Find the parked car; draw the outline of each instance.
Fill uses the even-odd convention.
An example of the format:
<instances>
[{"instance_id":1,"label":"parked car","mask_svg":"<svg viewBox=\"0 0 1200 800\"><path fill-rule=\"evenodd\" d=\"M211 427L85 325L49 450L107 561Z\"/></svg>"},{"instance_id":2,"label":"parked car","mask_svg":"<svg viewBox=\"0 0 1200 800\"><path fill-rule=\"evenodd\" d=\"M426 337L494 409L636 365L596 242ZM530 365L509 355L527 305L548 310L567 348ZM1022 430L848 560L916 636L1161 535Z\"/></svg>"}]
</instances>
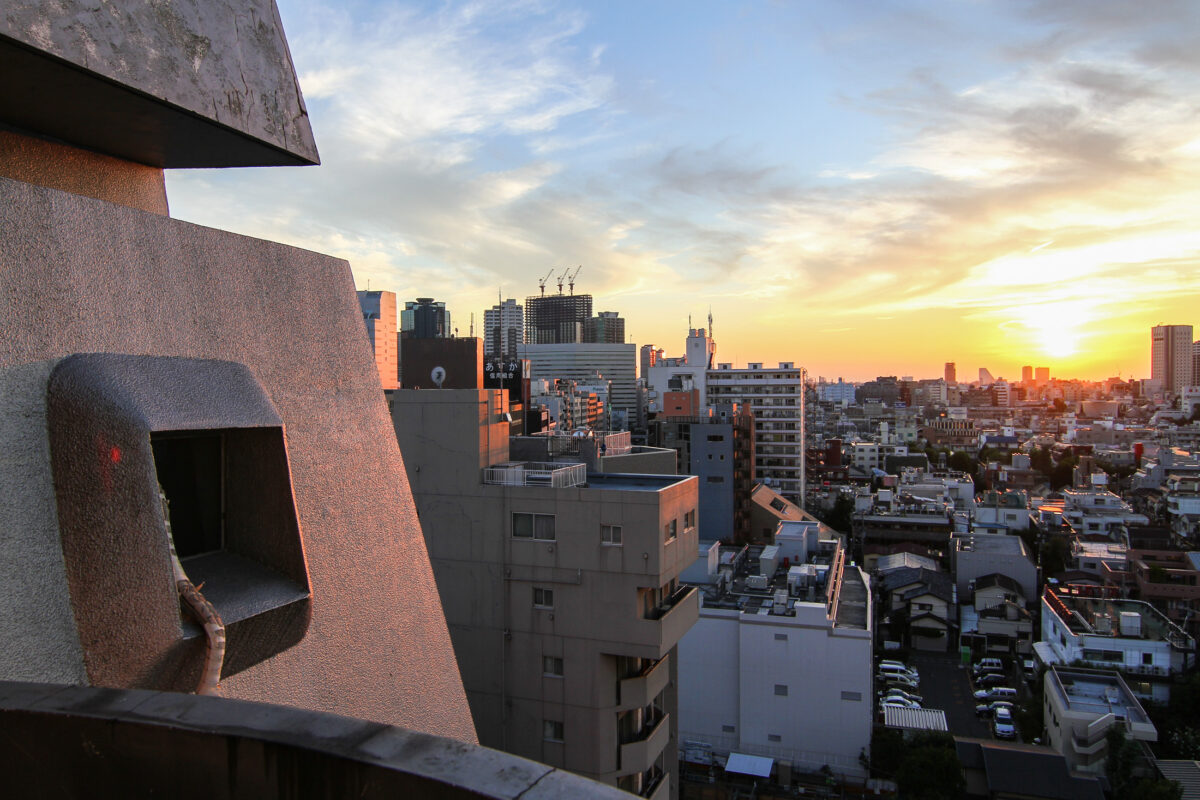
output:
<instances>
[{"instance_id":1,"label":"parked car","mask_svg":"<svg viewBox=\"0 0 1200 800\"><path fill-rule=\"evenodd\" d=\"M999 658L991 657L983 658L973 664L973 672L979 674L985 671L995 671L1004 672L1004 667L1002 662Z\"/></svg>"},{"instance_id":2,"label":"parked car","mask_svg":"<svg viewBox=\"0 0 1200 800\"><path fill-rule=\"evenodd\" d=\"M885 675L899 675L907 677L915 681L919 681L919 675L916 671L893 662L891 663L881 663L877 668L877 673Z\"/></svg>"},{"instance_id":3,"label":"parked car","mask_svg":"<svg viewBox=\"0 0 1200 800\"><path fill-rule=\"evenodd\" d=\"M892 669L892 668L904 671L908 673L919 681L919 674L917 669L897 660L883 659L878 663L878 668L881 672L886 668Z\"/></svg>"},{"instance_id":4,"label":"parked car","mask_svg":"<svg viewBox=\"0 0 1200 800\"><path fill-rule=\"evenodd\" d=\"M997 700L977 705L976 710L977 715L981 716L990 717L999 709L1004 708L1011 712L1015 706L1011 701L1001 700Z\"/></svg>"},{"instance_id":5,"label":"parked car","mask_svg":"<svg viewBox=\"0 0 1200 800\"><path fill-rule=\"evenodd\" d=\"M1008 680L1006 675L999 673L991 673L989 672L977 677L975 683L979 688L984 688L1001 685Z\"/></svg>"},{"instance_id":6,"label":"parked car","mask_svg":"<svg viewBox=\"0 0 1200 800\"><path fill-rule=\"evenodd\" d=\"M1036 662L1032 659L1024 659L1021 664L1022 672L1026 681L1033 681L1037 679L1038 675L1038 671L1036 666Z\"/></svg>"},{"instance_id":7,"label":"parked car","mask_svg":"<svg viewBox=\"0 0 1200 800\"><path fill-rule=\"evenodd\" d=\"M898 697L884 697L879 702L879 708L881 712L887 707L893 707L919 709L922 706L917 702L908 700Z\"/></svg>"},{"instance_id":8,"label":"parked car","mask_svg":"<svg viewBox=\"0 0 1200 800\"><path fill-rule=\"evenodd\" d=\"M876 679L884 684L885 688L899 688L906 691L919 689L919 681L905 676L895 675L877 674Z\"/></svg>"},{"instance_id":9,"label":"parked car","mask_svg":"<svg viewBox=\"0 0 1200 800\"><path fill-rule=\"evenodd\" d=\"M879 697L898 697L907 700L913 701L918 703L923 701L923 696L894 687L879 691Z\"/></svg>"},{"instance_id":10,"label":"parked car","mask_svg":"<svg viewBox=\"0 0 1200 800\"><path fill-rule=\"evenodd\" d=\"M993 688L981 689L974 692L975 699L979 701L985 701L1006 700L1015 701L1016 697L1016 690L1010 687L991 687Z\"/></svg>"},{"instance_id":11,"label":"parked car","mask_svg":"<svg viewBox=\"0 0 1200 800\"><path fill-rule=\"evenodd\" d=\"M1014 739L1016 735L1015 727L1011 710L1007 709L999 708L994 712L993 725L993 732L996 738L1007 739Z\"/></svg>"}]
</instances>

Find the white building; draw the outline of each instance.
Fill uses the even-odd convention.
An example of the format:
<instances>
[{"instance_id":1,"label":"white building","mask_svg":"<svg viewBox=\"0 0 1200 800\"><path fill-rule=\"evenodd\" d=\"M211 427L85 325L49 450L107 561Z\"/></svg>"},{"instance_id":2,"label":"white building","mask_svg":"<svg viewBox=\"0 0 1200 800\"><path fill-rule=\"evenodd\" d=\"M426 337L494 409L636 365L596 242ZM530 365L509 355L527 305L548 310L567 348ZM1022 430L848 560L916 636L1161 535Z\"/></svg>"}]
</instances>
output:
<instances>
[{"instance_id":1,"label":"white building","mask_svg":"<svg viewBox=\"0 0 1200 800\"><path fill-rule=\"evenodd\" d=\"M775 368L767 368L761 363L751 362L746 368L734 369L730 363L722 363L707 373L707 403L714 404L735 402L750 407L755 419L755 477L789 499L799 499L804 452L803 431L803 388L800 368L791 362L782 362Z\"/></svg>"},{"instance_id":2,"label":"white building","mask_svg":"<svg viewBox=\"0 0 1200 800\"><path fill-rule=\"evenodd\" d=\"M704 328L689 330L684 357L656 358L651 366L647 363L644 376L649 393L648 409L652 414L663 411L662 398L664 392L697 390L702 399L706 394L706 376L715 355L715 342Z\"/></svg>"},{"instance_id":3,"label":"white building","mask_svg":"<svg viewBox=\"0 0 1200 800\"><path fill-rule=\"evenodd\" d=\"M1115 727L1122 729L1129 740L1157 742L1157 730L1125 681L1116 672L1052 667L1045 672L1043 717L1049 746L1063 755L1070 771L1104 775L1108 753L1107 734Z\"/></svg>"},{"instance_id":4,"label":"white building","mask_svg":"<svg viewBox=\"0 0 1200 800\"><path fill-rule=\"evenodd\" d=\"M1080 534L1100 534L1118 539L1127 525L1145 525L1150 523L1147 516L1136 512L1117 495L1104 489L1092 488L1063 489L1064 507L1063 516Z\"/></svg>"},{"instance_id":5,"label":"white building","mask_svg":"<svg viewBox=\"0 0 1200 800\"><path fill-rule=\"evenodd\" d=\"M552 381L559 378L574 380L581 384L595 383L596 374L611 383L612 429L627 429L631 420L636 420L637 402L636 374L637 348L635 344L566 343L562 344L524 344L521 348L521 356L530 360L530 379L543 378Z\"/></svg>"},{"instance_id":6,"label":"white building","mask_svg":"<svg viewBox=\"0 0 1200 800\"><path fill-rule=\"evenodd\" d=\"M843 407L854 404L856 400L855 392L856 388L855 384L845 382L842 378L838 378L837 383L827 382L818 383L817 390L819 401L835 403Z\"/></svg>"},{"instance_id":7,"label":"white building","mask_svg":"<svg viewBox=\"0 0 1200 800\"><path fill-rule=\"evenodd\" d=\"M503 356L511 356L517 354L524 339L524 325L523 308L513 298L484 311L484 352L486 357Z\"/></svg>"},{"instance_id":8,"label":"white building","mask_svg":"<svg viewBox=\"0 0 1200 800\"><path fill-rule=\"evenodd\" d=\"M705 581L700 618L679 644L679 746L703 746L720 755L735 752L776 759L798 770L815 771L827 765L836 774L858 778L866 776L858 756L869 751L875 700L872 690L872 634L869 611L871 605L868 581L856 567L848 565L839 539L822 538L815 527L799 537L783 537L779 547L722 549L716 543L701 555L699 577L690 569L681 579ZM786 556L793 566L785 570L776 568Z\"/></svg>"},{"instance_id":9,"label":"white building","mask_svg":"<svg viewBox=\"0 0 1200 800\"><path fill-rule=\"evenodd\" d=\"M1165 702L1169 695L1169 685L1152 679L1168 678L1194 666L1194 639L1147 602L1075 594L1065 589L1057 591L1048 588L1042 595L1041 638L1034 649L1045 664L1069 664L1081 662L1090 667L1120 670L1135 681L1134 688L1137 694Z\"/></svg>"}]
</instances>

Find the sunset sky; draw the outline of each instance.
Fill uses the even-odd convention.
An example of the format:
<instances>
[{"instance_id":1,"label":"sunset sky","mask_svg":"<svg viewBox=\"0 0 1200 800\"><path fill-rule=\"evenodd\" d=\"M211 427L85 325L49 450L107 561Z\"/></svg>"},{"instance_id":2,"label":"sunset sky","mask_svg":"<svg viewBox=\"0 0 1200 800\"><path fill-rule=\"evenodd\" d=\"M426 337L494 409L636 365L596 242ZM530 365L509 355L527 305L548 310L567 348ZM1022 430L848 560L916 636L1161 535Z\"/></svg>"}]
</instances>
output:
<instances>
[{"instance_id":1,"label":"sunset sky","mask_svg":"<svg viewBox=\"0 0 1200 800\"><path fill-rule=\"evenodd\" d=\"M348 258L359 286L446 301L461 335L502 294L523 300L549 270L583 265L575 291L594 294L595 309L621 312L631 341L681 355L689 318L699 327L712 308L719 361L799 361L814 375L860 380L882 374L938 377L946 360L968 381L984 365L995 375L1019 380L1021 365L1048 366L1056 377L1149 377L1150 326L1200 323L1200 4L1190 0L1081 0L1077 2L620 2L278 2L323 162L321 167L167 173L173 216Z\"/></svg>"}]
</instances>

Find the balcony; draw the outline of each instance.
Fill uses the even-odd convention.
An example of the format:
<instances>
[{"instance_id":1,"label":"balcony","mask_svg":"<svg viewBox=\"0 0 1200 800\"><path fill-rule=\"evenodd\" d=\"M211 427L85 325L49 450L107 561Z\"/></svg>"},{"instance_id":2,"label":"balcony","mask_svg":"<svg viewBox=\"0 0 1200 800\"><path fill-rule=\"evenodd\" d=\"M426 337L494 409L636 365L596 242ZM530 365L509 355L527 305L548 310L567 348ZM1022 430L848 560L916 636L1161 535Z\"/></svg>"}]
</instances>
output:
<instances>
[{"instance_id":1,"label":"balcony","mask_svg":"<svg viewBox=\"0 0 1200 800\"><path fill-rule=\"evenodd\" d=\"M649 800L667 800L670 796L670 776L664 773L657 778L657 779L642 796L646 797Z\"/></svg>"},{"instance_id":2,"label":"balcony","mask_svg":"<svg viewBox=\"0 0 1200 800\"><path fill-rule=\"evenodd\" d=\"M618 774L628 774L644 772L652 767L669 742L670 715L664 713L652 724L645 727L634 740L619 746Z\"/></svg>"},{"instance_id":3,"label":"balcony","mask_svg":"<svg viewBox=\"0 0 1200 800\"><path fill-rule=\"evenodd\" d=\"M669 656L666 656L637 676L618 681L618 710L627 710L648 705L661 693L668 683L670 671Z\"/></svg>"},{"instance_id":4,"label":"balcony","mask_svg":"<svg viewBox=\"0 0 1200 800\"><path fill-rule=\"evenodd\" d=\"M4 786L8 797L76 796L233 798L350 797L439 797L447 800L528 797L629 798L620 790L546 765L484 747L365 720L270 704L166 692L0 682L0 728L6 733ZM629 744L631 760L648 747L649 740ZM649 735L663 747L667 725Z\"/></svg>"},{"instance_id":5,"label":"balcony","mask_svg":"<svg viewBox=\"0 0 1200 800\"><path fill-rule=\"evenodd\" d=\"M517 486L537 486L555 488L567 488L584 485L587 480L587 465L582 463L544 462L507 462L484 469L483 482L487 484Z\"/></svg>"},{"instance_id":6,"label":"balcony","mask_svg":"<svg viewBox=\"0 0 1200 800\"><path fill-rule=\"evenodd\" d=\"M661 659L671 650L698 619L699 613L699 595L695 587L682 588L661 605L653 609L649 617L636 620L631 627L629 634L614 652L619 654L652 659Z\"/></svg>"}]
</instances>

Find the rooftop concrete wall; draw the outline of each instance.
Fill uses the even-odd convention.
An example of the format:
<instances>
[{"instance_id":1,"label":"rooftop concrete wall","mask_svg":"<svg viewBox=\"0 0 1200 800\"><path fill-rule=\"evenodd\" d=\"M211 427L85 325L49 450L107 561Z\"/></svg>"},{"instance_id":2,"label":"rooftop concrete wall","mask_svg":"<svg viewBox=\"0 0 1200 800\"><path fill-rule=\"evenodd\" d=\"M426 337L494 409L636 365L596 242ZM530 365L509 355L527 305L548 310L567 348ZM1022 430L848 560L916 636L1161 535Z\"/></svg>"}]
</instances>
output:
<instances>
[{"instance_id":1,"label":"rooftop concrete wall","mask_svg":"<svg viewBox=\"0 0 1200 800\"><path fill-rule=\"evenodd\" d=\"M0 179L0 371L5 392L0 407L0 442L11 443L0 488L0 677L78 682L80 645L67 621L63 567L50 533L57 528L47 457L44 379L49 363L82 351L216 359L244 364L257 379L283 419L297 511L312 592L312 624L299 644L222 682L219 694L347 715L471 741L476 739L403 466L367 340L348 264L339 259L201 227L106 202L6 179ZM111 558L127 557L135 550L129 542L114 541Z\"/></svg>"}]
</instances>

